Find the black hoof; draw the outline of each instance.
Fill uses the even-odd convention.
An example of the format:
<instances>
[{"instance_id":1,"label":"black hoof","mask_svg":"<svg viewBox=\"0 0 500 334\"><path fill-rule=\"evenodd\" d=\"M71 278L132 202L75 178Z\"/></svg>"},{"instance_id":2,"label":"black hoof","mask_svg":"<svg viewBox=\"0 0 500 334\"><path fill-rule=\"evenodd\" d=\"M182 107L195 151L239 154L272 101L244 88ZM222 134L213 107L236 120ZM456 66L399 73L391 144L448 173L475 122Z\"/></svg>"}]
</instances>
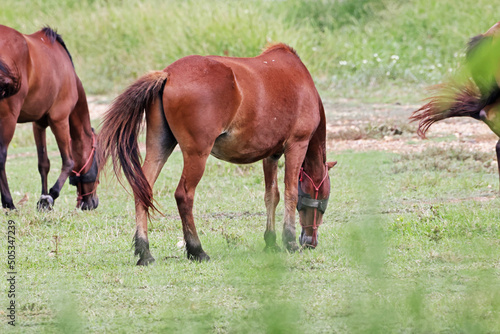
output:
<instances>
[{"instance_id":1,"label":"black hoof","mask_svg":"<svg viewBox=\"0 0 500 334\"><path fill-rule=\"evenodd\" d=\"M295 241L290 241L292 242L288 242L286 246L287 251L291 253L298 251L300 248Z\"/></svg>"},{"instance_id":2,"label":"black hoof","mask_svg":"<svg viewBox=\"0 0 500 334\"><path fill-rule=\"evenodd\" d=\"M202 262L206 262L210 260L210 258L205 252L201 252L201 253L194 255L196 254L189 254L188 252L188 259L193 261Z\"/></svg>"},{"instance_id":3,"label":"black hoof","mask_svg":"<svg viewBox=\"0 0 500 334\"><path fill-rule=\"evenodd\" d=\"M17 209L16 208L14 204L12 203L3 203L2 207L6 210L6 214L10 213L9 212L9 211L13 211Z\"/></svg>"},{"instance_id":4,"label":"black hoof","mask_svg":"<svg viewBox=\"0 0 500 334\"><path fill-rule=\"evenodd\" d=\"M154 257L150 256L151 257L144 258L140 258L138 261L136 265L139 266L147 266L155 261Z\"/></svg>"},{"instance_id":5,"label":"black hoof","mask_svg":"<svg viewBox=\"0 0 500 334\"><path fill-rule=\"evenodd\" d=\"M37 207L38 211L51 211L54 203L54 199L49 195L42 195L37 203Z\"/></svg>"}]
</instances>

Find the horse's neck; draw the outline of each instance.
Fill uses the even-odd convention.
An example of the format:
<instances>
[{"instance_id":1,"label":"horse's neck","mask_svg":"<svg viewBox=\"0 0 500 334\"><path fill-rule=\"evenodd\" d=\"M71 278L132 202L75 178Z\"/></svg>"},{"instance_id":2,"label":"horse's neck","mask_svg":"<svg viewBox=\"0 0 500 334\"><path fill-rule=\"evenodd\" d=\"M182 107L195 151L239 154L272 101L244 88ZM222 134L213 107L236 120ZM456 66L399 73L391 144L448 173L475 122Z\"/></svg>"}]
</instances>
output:
<instances>
[{"instance_id":1,"label":"horse's neck","mask_svg":"<svg viewBox=\"0 0 500 334\"><path fill-rule=\"evenodd\" d=\"M320 180L324 175L326 160L326 137L324 129L318 128L318 129L311 139L308 148L303 165L304 170L309 173L310 173L312 178L316 180Z\"/></svg>"},{"instance_id":2,"label":"horse's neck","mask_svg":"<svg viewBox=\"0 0 500 334\"><path fill-rule=\"evenodd\" d=\"M87 150L93 146L92 139L93 134L90 121L90 116L85 94L80 84L78 88L79 90L79 99L74 109L70 115L70 133L74 148L78 147L80 149Z\"/></svg>"}]
</instances>

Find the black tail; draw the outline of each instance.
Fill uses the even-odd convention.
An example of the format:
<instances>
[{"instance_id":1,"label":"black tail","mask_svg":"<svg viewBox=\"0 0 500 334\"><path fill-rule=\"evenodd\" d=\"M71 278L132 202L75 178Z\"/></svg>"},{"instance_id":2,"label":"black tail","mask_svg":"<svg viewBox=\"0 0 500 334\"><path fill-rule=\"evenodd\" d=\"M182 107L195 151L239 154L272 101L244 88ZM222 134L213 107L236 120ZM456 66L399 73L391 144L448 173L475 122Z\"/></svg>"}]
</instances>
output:
<instances>
[{"instance_id":1,"label":"black tail","mask_svg":"<svg viewBox=\"0 0 500 334\"><path fill-rule=\"evenodd\" d=\"M154 101L160 97L169 74L160 70L144 75L127 88L123 93L116 98L105 115L98 138L97 153L100 171L109 157L111 157L116 175L120 176L120 166L133 191L140 203L148 209L157 210L153 202L152 189L141 168L141 159L137 140L140 132L144 114L151 106Z\"/></svg>"},{"instance_id":2,"label":"black tail","mask_svg":"<svg viewBox=\"0 0 500 334\"><path fill-rule=\"evenodd\" d=\"M0 59L0 100L4 99L16 94L19 90L21 85L20 86L21 81L19 76L15 73L16 72L12 69L5 63Z\"/></svg>"}]
</instances>

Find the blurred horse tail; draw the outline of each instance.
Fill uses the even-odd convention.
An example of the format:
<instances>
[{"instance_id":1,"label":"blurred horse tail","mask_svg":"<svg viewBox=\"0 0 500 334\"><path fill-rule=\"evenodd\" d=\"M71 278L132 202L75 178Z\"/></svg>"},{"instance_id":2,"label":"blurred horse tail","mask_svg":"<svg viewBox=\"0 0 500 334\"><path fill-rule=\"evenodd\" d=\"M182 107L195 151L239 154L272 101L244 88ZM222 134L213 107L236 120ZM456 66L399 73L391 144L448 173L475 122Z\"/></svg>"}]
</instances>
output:
<instances>
[{"instance_id":1,"label":"blurred horse tail","mask_svg":"<svg viewBox=\"0 0 500 334\"><path fill-rule=\"evenodd\" d=\"M20 79L17 73L12 69L0 58L0 100L7 98L15 94L19 91L20 87Z\"/></svg>"},{"instance_id":2,"label":"blurred horse tail","mask_svg":"<svg viewBox=\"0 0 500 334\"><path fill-rule=\"evenodd\" d=\"M410 120L419 122L417 133L423 138L431 125L440 120L455 117L471 117L475 119L484 121L496 134L500 136L500 117L496 117L496 107L499 103L500 93L500 43L497 36L500 31L500 22L498 22L485 33L475 36L469 41L466 52L465 68L460 70L459 74L447 82L431 87L432 96L425 105L412 113Z\"/></svg>"}]
</instances>

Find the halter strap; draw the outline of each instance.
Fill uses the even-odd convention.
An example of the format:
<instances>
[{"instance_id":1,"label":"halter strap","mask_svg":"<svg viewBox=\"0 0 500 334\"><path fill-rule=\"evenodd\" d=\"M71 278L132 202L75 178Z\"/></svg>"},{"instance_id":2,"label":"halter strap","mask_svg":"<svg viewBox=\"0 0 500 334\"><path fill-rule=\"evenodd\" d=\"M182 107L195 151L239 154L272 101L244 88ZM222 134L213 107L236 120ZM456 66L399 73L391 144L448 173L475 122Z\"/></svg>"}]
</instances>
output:
<instances>
[{"instance_id":1,"label":"halter strap","mask_svg":"<svg viewBox=\"0 0 500 334\"><path fill-rule=\"evenodd\" d=\"M314 217L312 225L303 225L299 219L302 228L311 227L313 228L312 243L311 247L315 248L317 245L317 229L322 224L317 224L317 213L318 209L324 213L326 209L328 198L323 200L318 200L319 190L328 176L328 168L325 164L325 173L323 178L320 183L316 185L312 178L304 171L303 167L301 167L299 175L299 183L298 187L301 192L300 184L303 180L303 176L307 177L311 183L315 191L314 199L303 197L304 195L300 196L297 206L298 211L302 210L302 206L310 207L314 209Z\"/></svg>"},{"instance_id":2,"label":"halter strap","mask_svg":"<svg viewBox=\"0 0 500 334\"><path fill-rule=\"evenodd\" d=\"M73 174L74 172L76 176L79 177L81 176L81 172L86 168L92 159L94 155L96 148L96 142L95 135L92 131L92 149L90 154L86 162L83 166L78 172L74 170L72 170Z\"/></svg>"},{"instance_id":3,"label":"halter strap","mask_svg":"<svg viewBox=\"0 0 500 334\"><path fill-rule=\"evenodd\" d=\"M87 193L82 195L81 192L81 184L80 182L77 186L77 206L80 207L81 207L82 201L84 196L87 196L92 194L96 192L97 187L94 187L93 190Z\"/></svg>"},{"instance_id":4,"label":"halter strap","mask_svg":"<svg viewBox=\"0 0 500 334\"><path fill-rule=\"evenodd\" d=\"M95 164L96 139L94 133L92 130L92 149L87 160L83 166L79 171L71 170L76 176L70 176L70 184L77 186L77 206L80 207L84 196L88 196L96 192L96 185L93 190L85 194L81 194L82 190L82 180L88 173L82 175L83 170L88 166L91 161L92 161L91 171L93 167L98 168ZM95 182L95 177L94 180Z\"/></svg>"}]
</instances>

